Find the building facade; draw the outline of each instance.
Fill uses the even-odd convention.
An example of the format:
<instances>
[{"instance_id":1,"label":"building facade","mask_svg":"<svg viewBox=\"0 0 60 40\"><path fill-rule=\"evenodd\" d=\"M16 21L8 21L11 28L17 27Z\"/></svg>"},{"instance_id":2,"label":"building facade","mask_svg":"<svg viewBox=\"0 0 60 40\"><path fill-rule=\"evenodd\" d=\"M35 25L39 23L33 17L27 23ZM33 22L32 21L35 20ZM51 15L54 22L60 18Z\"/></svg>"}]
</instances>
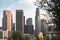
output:
<instances>
[{"instance_id":1,"label":"building facade","mask_svg":"<svg viewBox=\"0 0 60 40\"><path fill-rule=\"evenodd\" d=\"M12 31L15 31L15 23L13 23Z\"/></svg>"},{"instance_id":2,"label":"building facade","mask_svg":"<svg viewBox=\"0 0 60 40\"><path fill-rule=\"evenodd\" d=\"M26 24L24 28L24 33L27 34L33 34L33 29L32 18L28 18L26 21Z\"/></svg>"},{"instance_id":3,"label":"building facade","mask_svg":"<svg viewBox=\"0 0 60 40\"><path fill-rule=\"evenodd\" d=\"M27 34L33 34L33 25L25 25L24 29L24 33Z\"/></svg>"},{"instance_id":4,"label":"building facade","mask_svg":"<svg viewBox=\"0 0 60 40\"><path fill-rule=\"evenodd\" d=\"M10 10L5 10L3 13L3 18L2 23L2 27L4 31L6 30L11 31L11 14Z\"/></svg>"},{"instance_id":5,"label":"building facade","mask_svg":"<svg viewBox=\"0 0 60 40\"><path fill-rule=\"evenodd\" d=\"M36 12L35 21L35 33L37 33L41 32L41 23L40 12L39 8L36 8Z\"/></svg>"},{"instance_id":6,"label":"building facade","mask_svg":"<svg viewBox=\"0 0 60 40\"><path fill-rule=\"evenodd\" d=\"M26 22L27 25L32 25L32 18L28 18Z\"/></svg>"},{"instance_id":7,"label":"building facade","mask_svg":"<svg viewBox=\"0 0 60 40\"><path fill-rule=\"evenodd\" d=\"M46 20L42 19L41 20L41 31L42 33L46 33Z\"/></svg>"},{"instance_id":8,"label":"building facade","mask_svg":"<svg viewBox=\"0 0 60 40\"><path fill-rule=\"evenodd\" d=\"M16 10L16 31L22 31L20 32L24 33L24 14L23 10Z\"/></svg>"}]
</instances>

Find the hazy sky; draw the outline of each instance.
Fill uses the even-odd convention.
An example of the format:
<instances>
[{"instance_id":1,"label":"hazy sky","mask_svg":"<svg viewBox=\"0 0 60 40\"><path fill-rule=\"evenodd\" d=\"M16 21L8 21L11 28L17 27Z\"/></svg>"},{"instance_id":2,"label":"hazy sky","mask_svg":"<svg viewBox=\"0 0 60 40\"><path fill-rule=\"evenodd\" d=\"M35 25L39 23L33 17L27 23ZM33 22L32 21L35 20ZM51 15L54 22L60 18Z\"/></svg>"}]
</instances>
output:
<instances>
[{"instance_id":1,"label":"hazy sky","mask_svg":"<svg viewBox=\"0 0 60 40\"><path fill-rule=\"evenodd\" d=\"M33 2L36 0L0 0L0 26L2 26L2 24L3 12L5 10L10 10L13 16L13 19L15 23L15 18L16 10L21 9L25 10L24 11L24 13L26 20L28 18L32 18L33 20L33 25L35 22L35 15L36 7Z\"/></svg>"},{"instance_id":2,"label":"hazy sky","mask_svg":"<svg viewBox=\"0 0 60 40\"><path fill-rule=\"evenodd\" d=\"M26 19L31 17L32 18L34 19L35 15L35 7L33 2L36 0L0 0L0 26L2 26L2 22L3 12L5 10L10 10L13 15L13 19L15 20L15 13L17 9L23 9L24 10L24 14L26 18Z\"/></svg>"}]
</instances>

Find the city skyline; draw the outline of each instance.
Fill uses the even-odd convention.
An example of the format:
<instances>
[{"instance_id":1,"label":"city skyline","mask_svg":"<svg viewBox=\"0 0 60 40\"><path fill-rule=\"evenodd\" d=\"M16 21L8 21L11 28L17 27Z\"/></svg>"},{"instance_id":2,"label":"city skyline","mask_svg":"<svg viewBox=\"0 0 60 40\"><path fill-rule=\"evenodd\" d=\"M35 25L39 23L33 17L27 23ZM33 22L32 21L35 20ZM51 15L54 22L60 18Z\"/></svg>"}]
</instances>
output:
<instances>
[{"instance_id":1,"label":"city skyline","mask_svg":"<svg viewBox=\"0 0 60 40\"><path fill-rule=\"evenodd\" d=\"M15 16L15 10L19 9L23 9L24 10L24 14L26 17L26 19L30 17L34 18L33 14L34 15L36 14L34 13L35 11L34 12L35 8L34 3L32 3L36 0L0 0L0 4L2 4L0 7L0 26L2 26L2 22L3 12L5 10L10 10L13 15L13 19ZM26 5L27 5L27 6L26 7ZM15 23L15 20L14 21Z\"/></svg>"},{"instance_id":2,"label":"city skyline","mask_svg":"<svg viewBox=\"0 0 60 40\"><path fill-rule=\"evenodd\" d=\"M7 2L7 0L5 1L4 0L1 0L0 2L3 2L1 4L4 4L0 6L3 6L3 7L0 7L1 9L0 9L0 15L2 16L0 18L1 20L0 20L0 26L2 26L2 18L3 18L3 12L4 10L10 10L12 14L13 17L13 22L15 22L15 20L16 18L15 18L16 16L15 15L17 14L15 12L17 10L23 9L24 11L25 20L28 18L32 18L33 19L32 21L35 28L35 15L37 14L35 12L36 11L36 8L33 2L35 2L35 0L11 0ZM44 11L41 11L42 13L44 13ZM26 21L25 21L25 24L26 24ZM12 4L11 2L13 2ZM4 5L6 5L6 7ZM26 4L27 6L25 6ZM9 4L9 7L8 4ZM7 3L6 3L7 2Z\"/></svg>"},{"instance_id":3,"label":"city skyline","mask_svg":"<svg viewBox=\"0 0 60 40\"><path fill-rule=\"evenodd\" d=\"M55 40L54 39L58 40L59 39L59 35L60 31L59 33L60 29L59 30L60 26L59 28L60 25L60 20L59 22L60 18L60 14L59 16L60 11L59 13L60 7L59 9L60 5L60 1L58 0L0 0L0 40L49 40L47 39L51 40Z\"/></svg>"}]
</instances>

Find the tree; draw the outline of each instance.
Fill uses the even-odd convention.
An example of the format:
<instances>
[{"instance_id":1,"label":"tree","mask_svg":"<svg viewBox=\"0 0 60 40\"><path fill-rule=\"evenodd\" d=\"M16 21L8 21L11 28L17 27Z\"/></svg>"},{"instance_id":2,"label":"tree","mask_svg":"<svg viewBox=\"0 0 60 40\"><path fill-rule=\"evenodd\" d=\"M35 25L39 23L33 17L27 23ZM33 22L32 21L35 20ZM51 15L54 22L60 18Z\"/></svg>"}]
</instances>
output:
<instances>
[{"instance_id":1,"label":"tree","mask_svg":"<svg viewBox=\"0 0 60 40\"><path fill-rule=\"evenodd\" d=\"M30 40L30 37L29 36L25 36L25 39L23 40Z\"/></svg>"},{"instance_id":2,"label":"tree","mask_svg":"<svg viewBox=\"0 0 60 40\"><path fill-rule=\"evenodd\" d=\"M40 9L44 9L52 13L53 17L52 22L53 20L53 22L56 27L55 26L56 31L60 31L60 0L49 0L51 1L45 0L39 0L41 1L37 0L38 1L34 2L36 6L40 7ZM49 14L50 14L50 13L49 12Z\"/></svg>"},{"instance_id":3,"label":"tree","mask_svg":"<svg viewBox=\"0 0 60 40\"><path fill-rule=\"evenodd\" d=\"M44 7L44 8L48 8L48 9L45 9L53 14L52 15L53 15L52 21L54 23L54 29L53 30L59 33L59 34L56 34L56 36L53 37L53 39L58 40L60 39L60 0L50 0L49 2L48 0L44 0L42 2L38 0L36 3L38 4L37 6L42 8ZM45 6L43 2L46 1L45 4L47 4L47 6ZM43 6L41 6L42 4ZM49 7L49 8L48 7ZM49 13L50 14L50 13Z\"/></svg>"},{"instance_id":4,"label":"tree","mask_svg":"<svg viewBox=\"0 0 60 40\"><path fill-rule=\"evenodd\" d=\"M50 12L52 12L53 18L54 16L53 23L54 23L56 27L56 31L60 31L60 0L53 0L49 1L53 3L52 4L47 2L47 3L50 8L50 9L47 10ZM51 5L54 4L53 6Z\"/></svg>"},{"instance_id":5,"label":"tree","mask_svg":"<svg viewBox=\"0 0 60 40\"><path fill-rule=\"evenodd\" d=\"M8 38L7 40L14 40L12 38Z\"/></svg>"},{"instance_id":6,"label":"tree","mask_svg":"<svg viewBox=\"0 0 60 40\"><path fill-rule=\"evenodd\" d=\"M24 40L24 38L22 34L20 33L22 32L13 32L12 35L12 39L15 40Z\"/></svg>"},{"instance_id":7,"label":"tree","mask_svg":"<svg viewBox=\"0 0 60 40\"><path fill-rule=\"evenodd\" d=\"M36 37L36 40L39 40L39 36L37 35L40 33L36 33L34 36Z\"/></svg>"},{"instance_id":8,"label":"tree","mask_svg":"<svg viewBox=\"0 0 60 40\"><path fill-rule=\"evenodd\" d=\"M48 5L51 9L48 9L48 11L52 12L54 18L53 19L54 26L55 28L54 29L57 33L58 31L58 34L54 34L57 36L53 36L52 40L59 40L60 38L60 0L51 0L52 3L53 1L54 6L53 4L54 7L51 6L52 4L49 5L49 2Z\"/></svg>"}]
</instances>

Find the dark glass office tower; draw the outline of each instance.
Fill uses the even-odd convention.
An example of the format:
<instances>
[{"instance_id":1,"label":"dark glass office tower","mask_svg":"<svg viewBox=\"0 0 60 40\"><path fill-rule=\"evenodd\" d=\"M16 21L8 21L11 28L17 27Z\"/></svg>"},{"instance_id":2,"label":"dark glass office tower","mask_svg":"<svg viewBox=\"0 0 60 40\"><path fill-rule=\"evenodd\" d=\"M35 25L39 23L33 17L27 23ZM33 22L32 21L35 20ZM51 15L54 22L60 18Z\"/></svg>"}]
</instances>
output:
<instances>
[{"instance_id":1,"label":"dark glass office tower","mask_svg":"<svg viewBox=\"0 0 60 40\"><path fill-rule=\"evenodd\" d=\"M20 32L24 33L24 14L23 10L16 10L16 31L22 31Z\"/></svg>"},{"instance_id":2,"label":"dark glass office tower","mask_svg":"<svg viewBox=\"0 0 60 40\"><path fill-rule=\"evenodd\" d=\"M26 22L27 25L32 25L32 18L28 18Z\"/></svg>"},{"instance_id":3,"label":"dark glass office tower","mask_svg":"<svg viewBox=\"0 0 60 40\"><path fill-rule=\"evenodd\" d=\"M32 18L28 18L26 21L26 24L24 28L24 33L27 34L33 34L33 29Z\"/></svg>"}]
</instances>

